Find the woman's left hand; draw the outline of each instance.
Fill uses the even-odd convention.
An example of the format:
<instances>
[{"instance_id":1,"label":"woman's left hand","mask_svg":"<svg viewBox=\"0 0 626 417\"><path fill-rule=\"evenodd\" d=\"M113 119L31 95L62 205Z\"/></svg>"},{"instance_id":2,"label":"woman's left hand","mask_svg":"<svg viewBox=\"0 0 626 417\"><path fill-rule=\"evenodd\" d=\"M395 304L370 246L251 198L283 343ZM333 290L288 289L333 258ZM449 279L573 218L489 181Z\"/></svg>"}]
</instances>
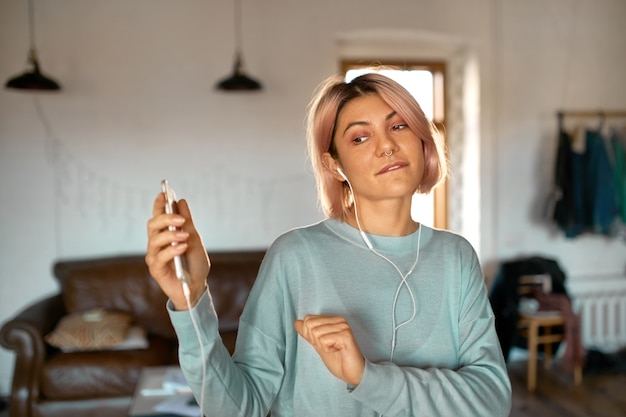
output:
<instances>
[{"instance_id":1,"label":"woman's left hand","mask_svg":"<svg viewBox=\"0 0 626 417\"><path fill-rule=\"evenodd\" d=\"M308 315L302 320L296 320L293 325L299 335L309 342L315 349L330 372L338 378L349 384L355 386L360 383L365 367L365 360L355 340L350 326L344 317L332 316Z\"/></svg>"}]
</instances>

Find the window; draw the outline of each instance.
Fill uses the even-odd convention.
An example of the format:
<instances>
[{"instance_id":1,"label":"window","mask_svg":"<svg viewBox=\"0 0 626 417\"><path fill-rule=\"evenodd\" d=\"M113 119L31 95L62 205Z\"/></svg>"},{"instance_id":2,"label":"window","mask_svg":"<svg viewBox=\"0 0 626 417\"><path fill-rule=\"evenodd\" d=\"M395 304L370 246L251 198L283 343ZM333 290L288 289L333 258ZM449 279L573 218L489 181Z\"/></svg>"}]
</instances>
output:
<instances>
[{"instance_id":1,"label":"window","mask_svg":"<svg viewBox=\"0 0 626 417\"><path fill-rule=\"evenodd\" d=\"M445 64L440 62L424 63L400 63L387 61L377 63L385 68L380 70L381 73L395 80L405 87L417 100L425 114L435 125L443 137L445 144L445 103L444 82ZM443 229L447 228L447 188L445 183L435 189L433 193L427 195L418 194L413 197L412 214L413 218L421 223ZM342 71L346 76L346 80L350 80L368 71L365 67L370 67L362 61L343 61L341 65Z\"/></svg>"}]
</instances>

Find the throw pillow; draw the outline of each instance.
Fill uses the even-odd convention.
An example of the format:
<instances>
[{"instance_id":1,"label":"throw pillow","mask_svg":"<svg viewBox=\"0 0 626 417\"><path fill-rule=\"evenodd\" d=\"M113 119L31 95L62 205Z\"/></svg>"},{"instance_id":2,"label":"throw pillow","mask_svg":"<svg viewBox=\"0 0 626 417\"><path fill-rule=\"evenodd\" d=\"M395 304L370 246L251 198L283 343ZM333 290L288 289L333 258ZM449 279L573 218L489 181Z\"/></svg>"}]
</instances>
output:
<instances>
[{"instance_id":1,"label":"throw pillow","mask_svg":"<svg viewBox=\"0 0 626 417\"><path fill-rule=\"evenodd\" d=\"M125 340L133 318L128 313L108 311L103 309L95 309L84 312L69 314L61 319L53 331L46 336L46 341L51 345L66 351L89 350L102 350L112 348L120 344Z\"/></svg>"}]
</instances>

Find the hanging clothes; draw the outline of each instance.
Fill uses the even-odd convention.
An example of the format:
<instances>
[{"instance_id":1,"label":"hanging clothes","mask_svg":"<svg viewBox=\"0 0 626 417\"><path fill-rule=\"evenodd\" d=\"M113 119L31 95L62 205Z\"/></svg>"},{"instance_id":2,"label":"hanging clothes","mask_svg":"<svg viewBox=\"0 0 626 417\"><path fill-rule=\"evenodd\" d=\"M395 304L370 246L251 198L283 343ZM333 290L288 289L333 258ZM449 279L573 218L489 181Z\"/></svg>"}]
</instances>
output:
<instances>
[{"instance_id":1,"label":"hanging clothes","mask_svg":"<svg viewBox=\"0 0 626 417\"><path fill-rule=\"evenodd\" d=\"M577 209L574 186L572 161L573 157L572 142L572 136L562 128L559 132L559 138L555 168L555 187L552 198L554 202L552 212L552 218L567 237L574 237L583 231L582 219L582 212L581 208Z\"/></svg>"},{"instance_id":2,"label":"hanging clothes","mask_svg":"<svg viewBox=\"0 0 626 417\"><path fill-rule=\"evenodd\" d=\"M555 175L554 208L552 212L552 219L567 238L574 238L584 233L594 233L611 236L617 235L617 219L620 212L615 178L619 175L614 172L618 151L614 151L613 140L606 140L602 135L602 129L587 129L570 134L561 127L559 133Z\"/></svg>"},{"instance_id":3,"label":"hanging clothes","mask_svg":"<svg viewBox=\"0 0 626 417\"><path fill-rule=\"evenodd\" d=\"M588 207L589 225L592 232L607 235L612 235L615 231L613 228L617 217L618 211L614 180L613 165L610 159L607 147L600 131L587 130L586 137L585 167L583 191L588 198Z\"/></svg>"},{"instance_id":4,"label":"hanging clothes","mask_svg":"<svg viewBox=\"0 0 626 417\"><path fill-rule=\"evenodd\" d=\"M611 144L615 160L614 167L614 178L616 197L618 208L618 215L622 229L623 229L626 224L626 128L616 128L612 130L611 140Z\"/></svg>"}]
</instances>

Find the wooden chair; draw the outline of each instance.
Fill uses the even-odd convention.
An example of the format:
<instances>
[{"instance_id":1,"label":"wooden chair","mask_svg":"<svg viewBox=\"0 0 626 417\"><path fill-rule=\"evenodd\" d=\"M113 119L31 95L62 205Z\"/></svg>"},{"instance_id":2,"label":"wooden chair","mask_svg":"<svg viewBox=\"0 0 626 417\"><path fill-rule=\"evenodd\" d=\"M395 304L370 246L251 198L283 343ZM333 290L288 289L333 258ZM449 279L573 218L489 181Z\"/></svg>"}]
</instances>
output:
<instances>
[{"instance_id":1,"label":"wooden chair","mask_svg":"<svg viewBox=\"0 0 626 417\"><path fill-rule=\"evenodd\" d=\"M565 319L559 311L526 311L522 310L519 314L517 327L519 334L527 339L528 349L529 354L527 372L527 390L533 393L536 389L537 381L537 367L539 346L543 344L543 365L548 370L552 365L553 354L552 345L565 339L563 328L565 327ZM530 296L538 285L544 293L551 293L551 277L547 274L527 275L519 277L518 290L520 297ZM582 382L582 366L578 365L574 367L574 385L579 386Z\"/></svg>"}]
</instances>

